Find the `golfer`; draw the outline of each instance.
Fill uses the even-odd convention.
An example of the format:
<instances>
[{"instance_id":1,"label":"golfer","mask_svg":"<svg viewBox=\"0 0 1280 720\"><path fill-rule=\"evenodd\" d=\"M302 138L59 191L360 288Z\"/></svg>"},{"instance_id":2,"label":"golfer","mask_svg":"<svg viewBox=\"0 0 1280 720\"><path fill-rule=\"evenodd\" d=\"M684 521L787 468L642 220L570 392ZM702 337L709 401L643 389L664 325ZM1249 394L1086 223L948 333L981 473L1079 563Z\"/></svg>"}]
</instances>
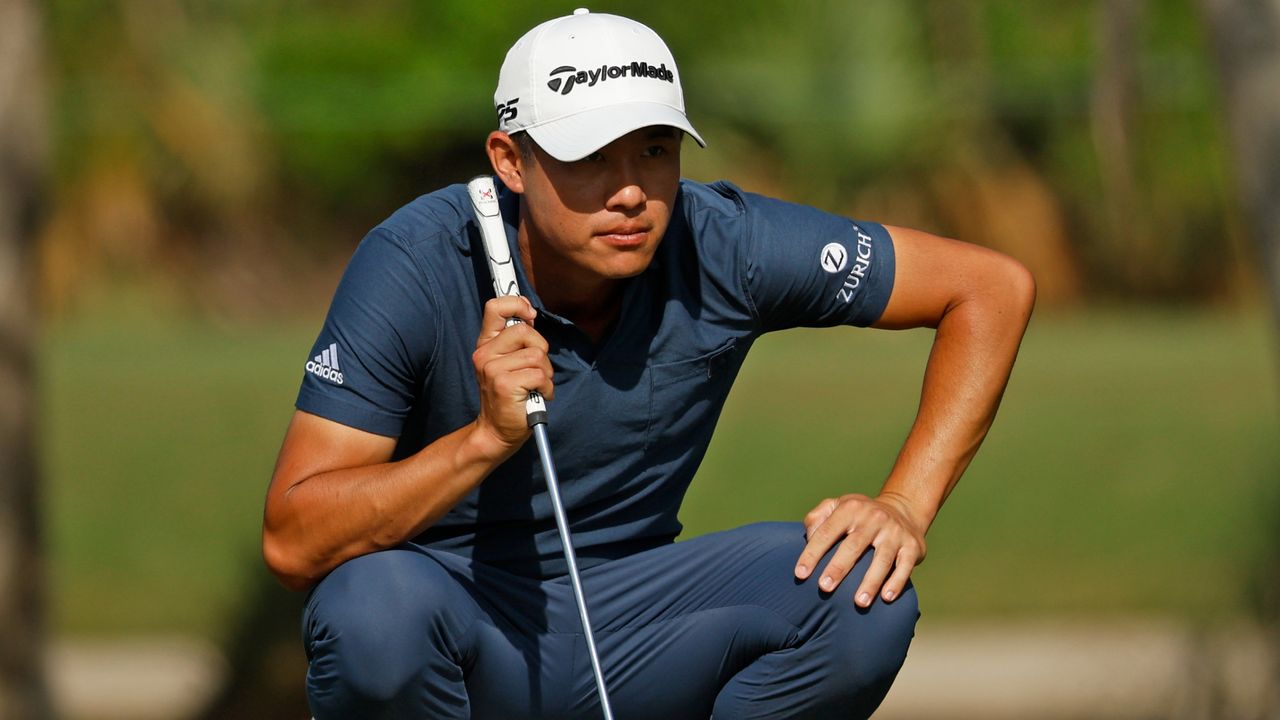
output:
<instances>
[{"instance_id":1,"label":"golfer","mask_svg":"<svg viewBox=\"0 0 1280 720\"><path fill-rule=\"evenodd\" d=\"M309 589L303 621L309 698L315 718L592 718L600 706L539 460L526 422L525 401L532 390L547 398L550 437L612 704L619 719L864 718L876 710L904 660L919 612L909 574L925 555L925 534L992 423L1033 304L1034 282L1022 265L993 251L913 230L850 219L746 192L727 182L704 184L680 179L683 146L704 142L685 114L679 69L654 31L627 18L582 11L535 26L507 52L494 97L498 128L485 141L522 297L496 295L464 184L416 198L366 235L350 261L313 349L266 499L263 550L269 568L291 589ZM842 325L888 329L936 327L916 419L878 494L817 498L804 518L757 524L677 543L679 510L735 377L755 340L773 330ZM815 423L875 423L854 397L834 397ZM850 356L845 370L861 384L878 382ZM858 449L835 448L832 463Z\"/></svg>"}]
</instances>

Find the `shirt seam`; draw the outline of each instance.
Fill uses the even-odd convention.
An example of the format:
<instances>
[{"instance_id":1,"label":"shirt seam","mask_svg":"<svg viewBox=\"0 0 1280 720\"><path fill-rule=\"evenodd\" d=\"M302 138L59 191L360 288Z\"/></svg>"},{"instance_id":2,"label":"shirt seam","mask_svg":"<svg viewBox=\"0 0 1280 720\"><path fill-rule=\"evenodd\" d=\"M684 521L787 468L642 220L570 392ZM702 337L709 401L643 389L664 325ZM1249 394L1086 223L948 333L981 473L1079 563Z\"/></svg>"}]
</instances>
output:
<instances>
[{"instance_id":1,"label":"shirt seam","mask_svg":"<svg viewBox=\"0 0 1280 720\"><path fill-rule=\"evenodd\" d=\"M746 228L746 239L745 248L738 248L744 254L739 258L738 265L739 280L745 301L757 332L763 328L763 321L759 310L750 290L748 275L748 262L755 257L753 253L757 239L756 228L749 215L749 208L746 203L741 202L740 196L735 196L735 202L740 207L744 224Z\"/></svg>"}]
</instances>

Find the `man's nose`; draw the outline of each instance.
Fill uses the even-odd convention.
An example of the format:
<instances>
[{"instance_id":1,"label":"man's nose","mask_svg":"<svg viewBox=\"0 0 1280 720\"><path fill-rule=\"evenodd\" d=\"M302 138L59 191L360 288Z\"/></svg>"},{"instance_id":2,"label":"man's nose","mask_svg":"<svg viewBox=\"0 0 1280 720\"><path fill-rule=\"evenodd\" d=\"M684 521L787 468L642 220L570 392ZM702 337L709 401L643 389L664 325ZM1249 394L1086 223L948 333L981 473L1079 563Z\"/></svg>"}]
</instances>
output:
<instances>
[{"instance_id":1,"label":"man's nose","mask_svg":"<svg viewBox=\"0 0 1280 720\"><path fill-rule=\"evenodd\" d=\"M643 206L648 201L639 169L634 161L627 159L619 163L615 179L611 184L612 192L606 203L607 207L614 210L632 210Z\"/></svg>"}]
</instances>

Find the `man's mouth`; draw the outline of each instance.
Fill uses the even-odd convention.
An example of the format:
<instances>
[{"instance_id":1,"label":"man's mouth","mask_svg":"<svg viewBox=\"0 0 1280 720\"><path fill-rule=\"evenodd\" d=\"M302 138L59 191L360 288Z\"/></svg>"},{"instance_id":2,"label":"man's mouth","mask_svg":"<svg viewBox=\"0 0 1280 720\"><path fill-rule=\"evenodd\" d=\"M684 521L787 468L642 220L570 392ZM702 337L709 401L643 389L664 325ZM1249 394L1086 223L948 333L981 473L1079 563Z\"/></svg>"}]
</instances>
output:
<instances>
[{"instance_id":1,"label":"man's mouth","mask_svg":"<svg viewBox=\"0 0 1280 720\"><path fill-rule=\"evenodd\" d=\"M596 234L610 244L622 246L632 246L642 244L648 238L649 228L641 225L624 225L608 229Z\"/></svg>"}]
</instances>

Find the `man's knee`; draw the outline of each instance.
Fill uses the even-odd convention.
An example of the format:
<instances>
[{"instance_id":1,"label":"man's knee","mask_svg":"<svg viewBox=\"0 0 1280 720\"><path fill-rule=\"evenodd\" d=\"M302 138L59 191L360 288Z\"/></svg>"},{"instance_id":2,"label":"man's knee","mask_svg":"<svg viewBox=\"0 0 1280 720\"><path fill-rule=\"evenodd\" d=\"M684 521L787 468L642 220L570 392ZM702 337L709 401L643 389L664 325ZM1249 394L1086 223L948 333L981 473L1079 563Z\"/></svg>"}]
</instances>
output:
<instances>
[{"instance_id":1,"label":"man's knee","mask_svg":"<svg viewBox=\"0 0 1280 720\"><path fill-rule=\"evenodd\" d=\"M406 550L391 550L358 557L338 567L320 583L309 600L305 616L306 649L312 664L312 683L339 686L366 699L387 701L395 697L434 657L457 659L459 636L471 623L460 601L461 587L439 564L422 554Z\"/></svg>"},{"instance_id":2,"label":"man's knee","mask_svg":"<svg viewBox=\"0 0 1280 720\"><path fill-rule=\"evenodd\" d=\"M848 671L846 679L849 688L855 692L877 694L882 698L887 691L905 660L919 616L918 598L914 586L909 582L902 594L893 601L887 603L878 597L870 608L858 608L849 602L836 622L836 634L840 639L835 642L836 651L842 654L841 663Z\"/></svg>"},{"instance_id":3,"label":"man's knee","mask_svg":"<svg viewBox=\"0 0 1280 720\"><path fill-rule=\"evenodd\" d=\"M804 582L796 582L791 573L807 541L802 523L772 522L749 525L730 532L737 551L743 555L759 553L758 573L785 579L779 586L787 600L782 604L785 613L814 644L811 649L844 670L837 673L842 692L875 694L878 687L887 690L905 659L919 614L918 598L914 585L909 582L899 597L888 603L879 598L868 608L859 608L854 602L854 597L874 557L872 549L863 554L841 584L830 594L819 592L816 585L817 573ZM832 548L823 556L821 568L829 562L836 549Z\"/></svg>"}]
</instances>

